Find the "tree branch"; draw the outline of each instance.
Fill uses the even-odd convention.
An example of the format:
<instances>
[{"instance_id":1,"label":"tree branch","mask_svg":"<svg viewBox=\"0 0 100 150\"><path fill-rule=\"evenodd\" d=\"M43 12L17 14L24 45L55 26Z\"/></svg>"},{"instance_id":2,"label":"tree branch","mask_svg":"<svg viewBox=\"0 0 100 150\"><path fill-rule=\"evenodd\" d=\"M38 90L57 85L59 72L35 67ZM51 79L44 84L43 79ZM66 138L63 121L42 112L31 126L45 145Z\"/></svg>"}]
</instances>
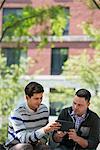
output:
<instances>
[{"instance_id":1,"label":"tree branch","mask_svg":"<svg viewBox=\"0 0 100 150\"><path fill-rule=\"evenodd\" d=\"M93 1L94 3L99 10L100 8L100 7L98 3L94 0Z\"/></svg>"},{"instance_id":2,"label":"tree branch","mask_svg":"<svg viewBox=\"0 0 100 150\"><path fill-rule=\"evenodd\" d=\"M15 20L13 24L11 21L11 24L5 27L2 31L1 38L0 36L0 41L1 43L7 31L11 29L12 28L17 28L17 25L19 28L19 25L25 21L28 21L26 20L34 18L38 21L34 21L36 22L31 24L33 25L31 26L36 25L42 23L48 19L48 17L50 18L51 17L52 19L52 13L50 13L52 10L56 8L59 9L57 8L62 8L58 6L54 7L56 6L49 8L50 9L49 12L50 10L49 15L50 16L46 17L42 17L45 15L46 16L45 14L47 13L48 16L48 10L49 9L45 9L41 10L37 13L37 11L33 13L32 14L31 12L32 16L22 17L24 18L18 19L16 22ZM62 12L56 11L57 12L56 16L57 15ZM28 27L27 25L27 30L29 26L30 28L30 24ZM13 30L12 31L13 33Z\"/></svg>"},{"instance_id":3,"label":"tree branch","mask_svg":"<svg viewBox=\"0 0 100 150\"><path fill-rule=\"evenodd\" d=\"M18 25L22 22L34 17L34 15L32 16L30 16L17 21L11 25L5 28L2 33L0 40L1 43L2 41L3 37L4 39L5 34L7 31L8 30L11 28L12 28Z\"/></svg>"},{"instance_id":4,"label":"tree branch","mask_svg":"<svg viewBox=\"0 0 100 150\"><path fill-rule=\"evenodd\" d=\"M4 4L6 1L7 0L3 0L0 6L0 9L2 9Z\"/></svg>"}]
</instances>

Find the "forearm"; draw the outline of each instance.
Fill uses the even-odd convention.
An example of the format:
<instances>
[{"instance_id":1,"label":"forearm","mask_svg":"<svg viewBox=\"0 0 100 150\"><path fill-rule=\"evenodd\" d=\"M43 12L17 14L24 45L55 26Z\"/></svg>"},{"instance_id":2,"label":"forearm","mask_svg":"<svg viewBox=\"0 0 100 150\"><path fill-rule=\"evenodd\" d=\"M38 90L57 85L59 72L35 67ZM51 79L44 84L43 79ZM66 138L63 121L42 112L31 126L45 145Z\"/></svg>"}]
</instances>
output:
<instances>
[{"instance_id":1,"label":"forearm","mask_svg":"<svg viewBox=\"0 0 100 150\"><path fill-rule=\"evenodd\" d=\"M85 148L88 146L88 141L85 139L81 137L77 136L77 137L74 141L82 147Z\"/></svg>"}]
</instances>

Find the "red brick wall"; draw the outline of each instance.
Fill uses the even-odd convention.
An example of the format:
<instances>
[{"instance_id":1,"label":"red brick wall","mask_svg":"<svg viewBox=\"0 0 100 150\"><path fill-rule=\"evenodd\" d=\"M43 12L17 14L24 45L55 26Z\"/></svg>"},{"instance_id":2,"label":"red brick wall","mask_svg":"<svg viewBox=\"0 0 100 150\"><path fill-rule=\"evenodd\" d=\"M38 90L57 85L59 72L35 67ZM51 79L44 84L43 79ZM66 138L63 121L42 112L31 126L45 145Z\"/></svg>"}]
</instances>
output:
<instances>
[{"instance_id":1,"label":"red brick wall","mask_svg":"<svg viewBox=\"0 0 100 150\"><path fill-rule=\"evenodd\" d=\"M92 10L87 7L87 6L82 3L76 2L72 3L72 4L70 8L70 12L71 16L70 21L70 34L78 35L83 34L82 28L81 25L82 23L88 21L88 22L92 22L95 27L99 28L100 26L100 20L99 22L100 18L100 13L99 9Z\"/></svg>"},{"instance_id":2,"label":"red brick wall","mask_svg":"<svg viewBox=\"0 0 100 150\"><path fill-rule=\"evenodd\" d=\"M31 57L28 70L28 74L38 73L43 74L50 74L51 62L51 52L50 48L42 49L43 50L37 49L33 48L35 49L29 49L28 54L28 56L32 56Z\"/></svg>"},{"instance_id":3,"label":"red brick wall","mask_svg":"<svg viewBox=\"0 0 100 150\"><path fill-rule=\"evenodd\" d=\"M91 11L91 10L86 7L83 3L77 2L77 0L30 0L30 5L32 2L32 6L34 7L38 7L43 6L41 7L55 5L59 5L59 4L70 8L70 16L71 14L70 23L70 27L69 34L72 35L82 35L83 33L83 31L81 27L81 23L87 21L92 22L95 27L99 28L100 26L100 11L96 9ZM33 60L34 58L35 60L35 65L28 69L29 74L31 74L35 72L35 70L39 70L38 69L42 70L41 74L50 74L51 62L51 50L49 46L46 48L43 49L45 50L39 53L38 52L36 49L36 47L35 43L32 43L30 48L28 52L28 56L31 56ZM94 50L89 48L89 44L88 42L84 43L70 43L65 42L63 43L56 43L55 46L62 47L70 47L69 50L69 56L72 55L76 55L82 53L83 48L84 49L88 49L87 50L91 57L93 56L93 52ZM13 7L18 8L24 7L29 1L25 0L23 0L20 2L19 0L7 0L8 2L9 3L5 3L4 7L9 7L9 8ZM0 13L0 29L1 31L2 14L2 10ZM12 3L10 2L12 1Z\"/></svg>"}]
</instances>

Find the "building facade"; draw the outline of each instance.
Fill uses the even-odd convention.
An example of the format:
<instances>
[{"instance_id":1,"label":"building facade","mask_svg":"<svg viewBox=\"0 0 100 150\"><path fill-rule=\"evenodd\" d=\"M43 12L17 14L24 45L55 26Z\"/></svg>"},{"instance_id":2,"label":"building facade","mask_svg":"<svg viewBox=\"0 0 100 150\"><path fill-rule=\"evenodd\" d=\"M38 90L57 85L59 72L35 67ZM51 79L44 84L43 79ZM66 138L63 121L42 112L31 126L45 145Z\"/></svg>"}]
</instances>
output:
<instances>
[{"instance_id":1,"label":"building facade","mask_svg":"<svg viewBox=\"0 0 100 150\"><path fill-rule=\"evenodd\" d=\"M36 46L36 41L31 41L28 49L27 54L22 52L17 48L16 49L16 44L13 42L7 43L9 42L3 42L3 40L0 44L0 47L5 54L7 58L7 64L9 65L13 63L19 63L20 58L21 54L24 57L31 57L34 62L28 70L28 74L33 75L38 69L41 75L60 75L62 71L62 66L64 62L65 61L71 56L80 54L86 49L88 54L92 57L94 52L94 49L90 48L90 46L89 46L92 41L92 39L86 36L83 32L81 25L84 22L88 21L88 22L92 21L93 25L97 28L99 28L100 26L100 12L98 9L92 10L87 7L84 3L74 0L23 0L6 0L6 1L3 6L3 7L0 11L0 31L2 31L2 25L5 20L4 21L5 16L13 12L13 13L17 14L20 13L21 9L26 6L28 5L32 5L34 9L34 7L50 6L55 5L62 5L68 12L69 10L70 16L71 16L66 25L66 28L61 38L55 37L54 38L54 45L53 49L49 44L41 51L37 51L38 48Z\"/></svg>"}]
</instances>

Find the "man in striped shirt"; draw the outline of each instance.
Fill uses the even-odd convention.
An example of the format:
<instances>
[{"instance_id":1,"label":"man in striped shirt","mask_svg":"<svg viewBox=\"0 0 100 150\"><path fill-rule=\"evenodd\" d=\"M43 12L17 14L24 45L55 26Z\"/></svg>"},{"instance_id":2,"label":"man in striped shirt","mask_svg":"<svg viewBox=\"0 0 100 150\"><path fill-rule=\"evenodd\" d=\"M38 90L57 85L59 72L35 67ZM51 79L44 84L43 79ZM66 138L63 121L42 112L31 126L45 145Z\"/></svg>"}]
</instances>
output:
<instances>
[{"instance_id":1,"label":"man in striped shirt","mask_svg":"<svg viewBox=\"0 0 100 150\"><path fill-rule=\"evenodd\" d=\"M9 119L8 138L6 144L7 149L12 150L31 150L35 149L35 148L39 150L38 145L42 144L47 142L48 133L58 129L61 128L58 126L60 126L58 122L48 123L48 121L49 113L47 107L43 104L41 103L42 101L44 89L43 89L42 85L36 82L30 82L25 88L26 102L17 107L11 114L9 118Z\"/></svg>"}]
</instances>

